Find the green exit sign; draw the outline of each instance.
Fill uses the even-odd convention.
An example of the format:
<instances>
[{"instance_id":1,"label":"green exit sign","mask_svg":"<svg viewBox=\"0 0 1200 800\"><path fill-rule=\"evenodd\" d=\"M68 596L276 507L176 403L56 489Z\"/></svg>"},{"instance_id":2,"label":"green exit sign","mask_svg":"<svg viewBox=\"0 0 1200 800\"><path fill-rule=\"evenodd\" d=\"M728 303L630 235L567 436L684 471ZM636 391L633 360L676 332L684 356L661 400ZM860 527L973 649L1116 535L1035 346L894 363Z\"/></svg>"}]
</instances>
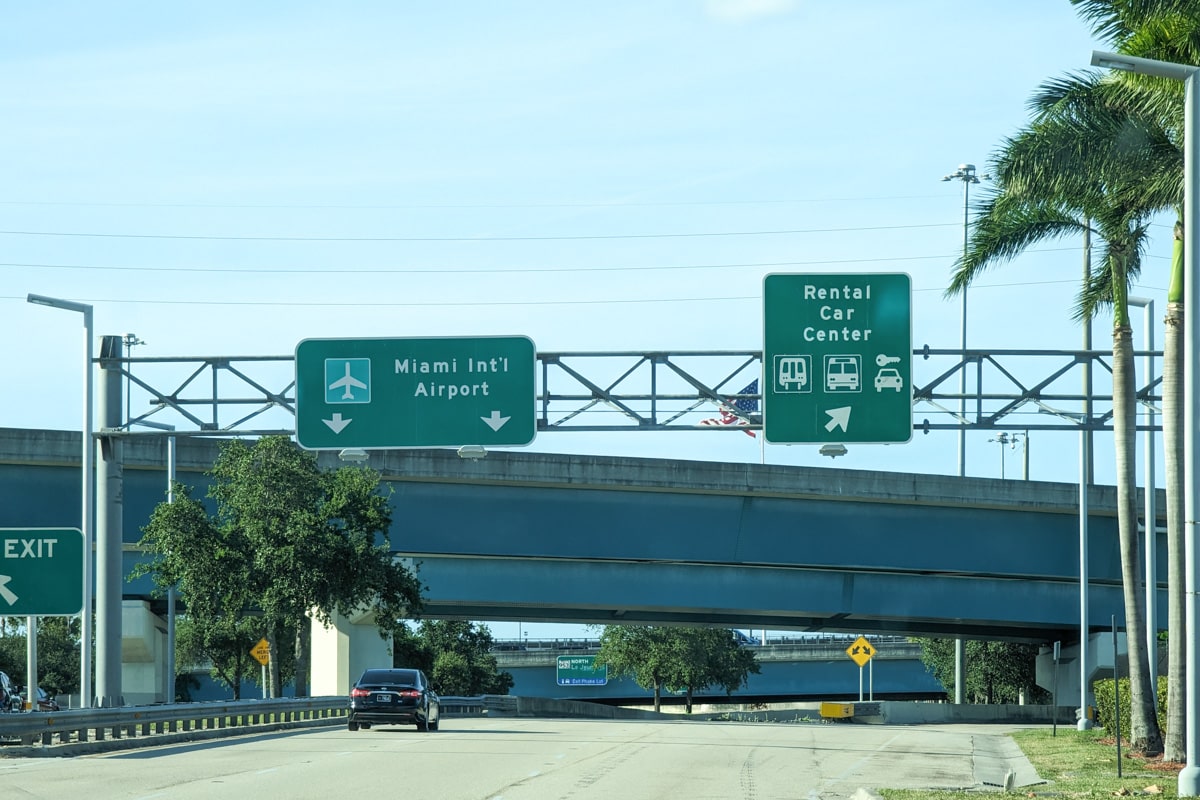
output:
<instances>
[{"instance_id":1,"label":"green exit sign","mask_svg":"<svg viewBox=\"0 0 1200 800\"><path fill-rule=\"evenodd\" d=\"M30 529L0 529L0 616L72 616L80 613L83 606L83 538L80 529L62 528L34 528Z\"/></svg>"},{"instance_id":2,"label":"green exit sign","mask_svg":"<svg viewBox=\"0 0 1200 800\"><path fill-rule=\"evenodd\" d=\"M536 433L535 347L529 337L473 337L364 339L311 339L300 342L296 350L296 433L300 446L311 449L436 447L470 445L529 445Z\"/></svg>"},{"instance_id":3,"label":"green exit sign","mask_svg":"<svg viewBox=\"0 0 1200 800\"><path fill-rule=\"evenodd\" d=\"M558 656L556 660L556 672L557 684L562 686L575 685L607 685L607 665L596 668L594 663L595 657L591 655L585 656Z\"/></svg>"},{"instance_id":4,"label":"green exit sign","mask_svg":"<svg viewBox=\"0 0 1200 800\"><path fill-rule=\"evenodd\" d=\"M911 278L903 273L868 274L771 274L764 279L764 431L768 443L900 443L912 439L912 379Z\"/></svg>"}]
</instances>

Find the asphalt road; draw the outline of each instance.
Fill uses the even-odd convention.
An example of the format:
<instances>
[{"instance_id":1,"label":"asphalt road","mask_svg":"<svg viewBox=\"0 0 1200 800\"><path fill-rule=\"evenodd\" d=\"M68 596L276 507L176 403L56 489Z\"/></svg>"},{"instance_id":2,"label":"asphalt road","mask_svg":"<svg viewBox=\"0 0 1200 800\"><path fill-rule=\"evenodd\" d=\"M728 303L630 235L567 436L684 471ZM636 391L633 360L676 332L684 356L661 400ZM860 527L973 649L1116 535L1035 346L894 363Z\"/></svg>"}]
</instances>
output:
<instances>
[{"instance_id":1,"label":"asphalt road","mask_svg":"<svg viewBox=\"0 0 1200 800\"><path fill-rule=\"evenodd\" d=\"M284 732L67 758L0 758L0 798L16 799L205 798L292 798L423 797L444 800L648 800L660 798L702 800L832 799L854 797L860 788L963 788L1002 783L1007 769L1016 771L1018 786L1036 779L1002 727L954 725L921 726L673 721L614 721L511 718L445 718L440 732L421 733L410 727L348 731L343 727Z\"/></svg>"}]
</instances>

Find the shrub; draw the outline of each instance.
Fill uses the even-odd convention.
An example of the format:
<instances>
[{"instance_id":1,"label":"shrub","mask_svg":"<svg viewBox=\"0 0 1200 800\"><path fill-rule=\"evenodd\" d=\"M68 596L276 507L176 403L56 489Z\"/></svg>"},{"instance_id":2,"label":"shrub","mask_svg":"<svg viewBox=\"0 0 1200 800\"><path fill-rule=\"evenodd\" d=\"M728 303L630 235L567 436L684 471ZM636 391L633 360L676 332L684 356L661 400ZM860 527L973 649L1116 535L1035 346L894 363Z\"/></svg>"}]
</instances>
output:
<instances>
[{"instance_id":1,"label":"shrub","mask_svg":"<svg viewBox=\"0 0 1200 800\"><path fill-rule=\"evenodd\" d=\"M1098 722L1108 733L1116 735L1116 687L1112 678L1093 682L1093 690L1095 697ZM1121 678L1119 683L1120 695L1120 728L1123 739L1127 739L1130 730L1131 720L1129 678ZM1156 711L1159 725L1165 735L1166 731L1167 691L1167 677L1159 676L1156 688Z\"/></svg>"}]
</instances>

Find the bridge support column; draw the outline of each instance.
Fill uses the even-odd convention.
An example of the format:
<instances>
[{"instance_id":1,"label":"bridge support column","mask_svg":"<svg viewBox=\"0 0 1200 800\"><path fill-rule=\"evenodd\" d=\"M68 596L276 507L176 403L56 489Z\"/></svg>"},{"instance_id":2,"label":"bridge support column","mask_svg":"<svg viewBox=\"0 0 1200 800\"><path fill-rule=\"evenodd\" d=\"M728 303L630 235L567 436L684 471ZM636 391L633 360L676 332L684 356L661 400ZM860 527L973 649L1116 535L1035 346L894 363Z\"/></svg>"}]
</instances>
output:
<instances>
[{"instance_id":1,"label":"bridge support column","mask_svg":"<svg viewBox=\"0 0 1200 800\"><path fill-rule=\"evenodd\" d=\"M1095 633L1089 637L1084 655L1089 677L1086 694L1081 694L1079 682L1081 672L1079 643L1062 646L1057 675L1057 694L1061 705L1068 705L1071 699L1086 697L1088 709L1095 709L1096 703L1092 685L1095 681L1112 678L1114 674L1112 633ZM1038 686L1051 692L1055 691L1055 670L1052 647L1047 646L1039 653L1036 663L1036 681ZM1120 658L1125 659L1127 654L1125 633L1118 633L1117 644ZM1081 720L1087 710L1077 710ZM1127 668L1122 666L1121 675L1127 675Z\"/></svg>"},{"instance_id":2,"label":"bridge support column","mask_svg":"<svg viewBox=\"0 0 1200 800\"><path fill-rule=\"evenodd\" d=\"M366 668L388 667L392 665L391 642L380 637L374 613L365 612L351 617L336 615L331 626L327 627L315 619L312 622L310 674L310 694L315 697L348 694L350 687Z\"/></svg>"}]
</instances>

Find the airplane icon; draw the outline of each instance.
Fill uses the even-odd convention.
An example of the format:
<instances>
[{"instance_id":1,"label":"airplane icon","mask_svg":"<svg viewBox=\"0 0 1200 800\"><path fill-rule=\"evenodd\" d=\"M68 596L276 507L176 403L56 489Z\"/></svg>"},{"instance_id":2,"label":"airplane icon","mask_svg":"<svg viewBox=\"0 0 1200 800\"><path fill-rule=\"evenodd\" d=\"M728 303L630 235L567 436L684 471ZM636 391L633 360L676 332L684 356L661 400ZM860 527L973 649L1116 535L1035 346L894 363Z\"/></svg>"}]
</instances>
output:
<instances>
[{"instance_id":1,"label":"airplane icon","mask_svg":"<svg viewBox=\"0 0 1200 800\"><path fill-rule=\"evenodd\" d=\"M349 360L345 364L345 373L343 377L329 385L328 389L331 390L342 388L346 389L340 399L347 400L353 400L354 396L351 389L367 389L366 384L356 379L351 376L351 366Z\"/></svg>"},{"instance_id":2,"label":"airplane icon","mask_svg":"<svg viewBox=\"0 0 1200 800\"><path fill-rule=\"evenodd\" d=\"M371 371L370 358L342 358L325 359L325 402L329 404L356 403L369 403L371 399Z\"/></svg>"}]
</instances>

